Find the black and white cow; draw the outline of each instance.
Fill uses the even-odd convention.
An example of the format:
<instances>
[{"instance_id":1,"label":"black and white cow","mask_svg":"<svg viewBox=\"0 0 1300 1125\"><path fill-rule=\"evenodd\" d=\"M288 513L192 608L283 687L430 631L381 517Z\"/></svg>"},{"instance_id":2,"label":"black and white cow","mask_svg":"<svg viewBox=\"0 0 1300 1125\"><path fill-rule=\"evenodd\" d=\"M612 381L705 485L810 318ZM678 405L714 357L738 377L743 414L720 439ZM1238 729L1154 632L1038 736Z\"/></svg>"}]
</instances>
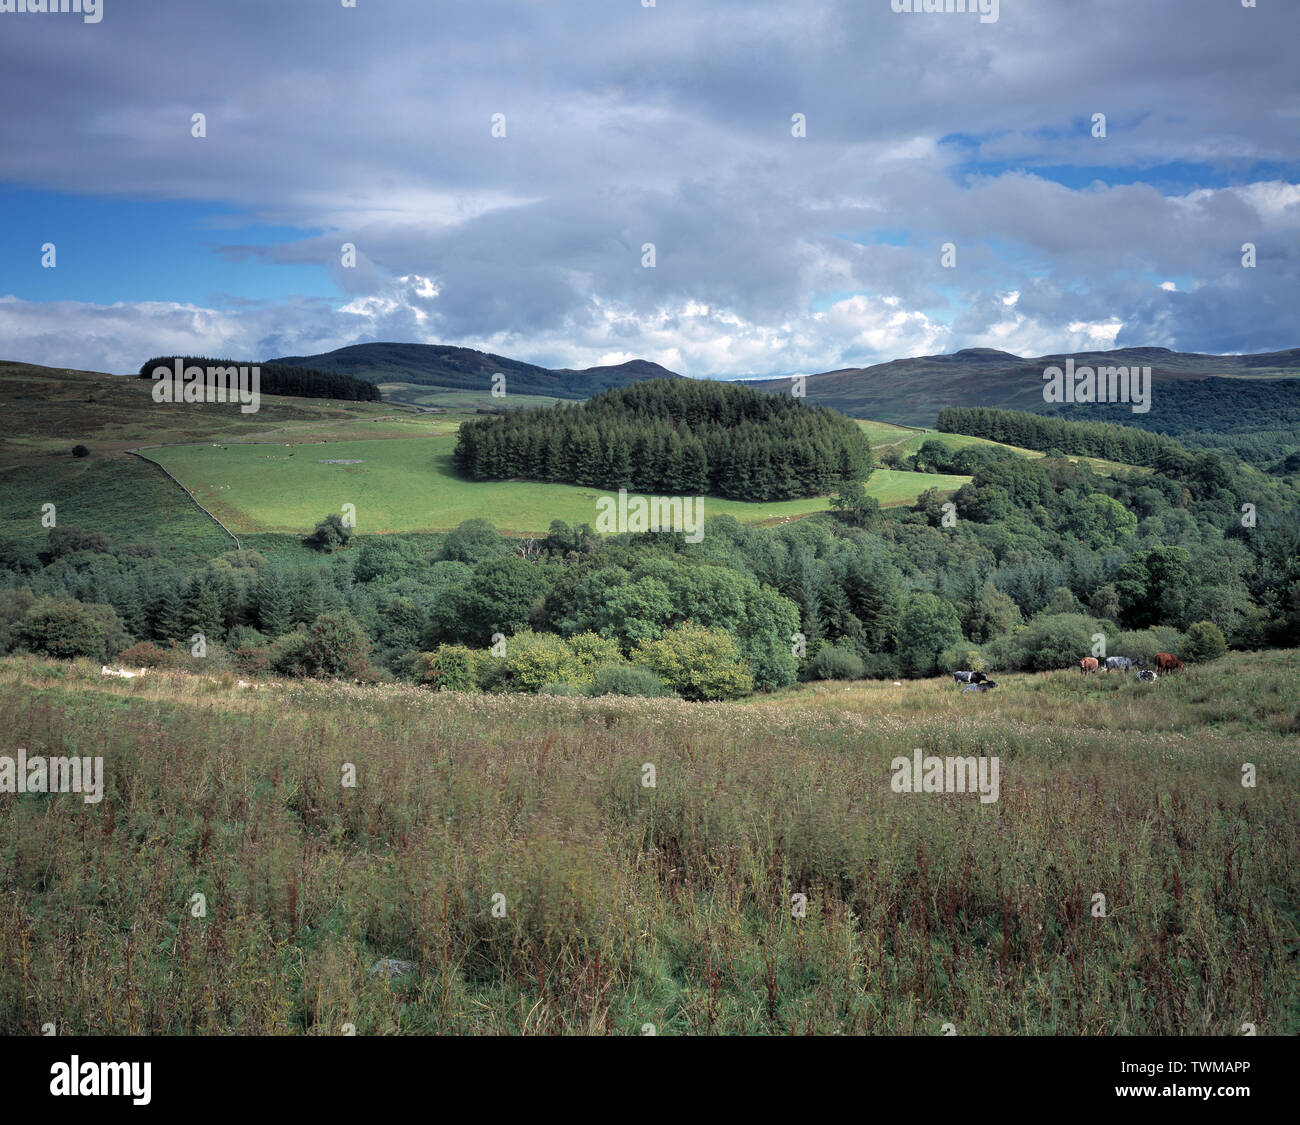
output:
<instances>
[{"instance_id":1,"label":"black and white cow","mask_svg":"<svg viewBox=\"0 0 1300 1125\"><path fill-rule=\"evenodd\" d=\"M983 672L976 671L962 670L953 673L955 682L961 684L980 684L988 679Z\"/></svg>"},{"instance_id":2,"label":"black and white cow","mask_svg":"<svg viewBox=\"0 0 1300 1125\"><path fill-rule=\"evenodd\" d=\"M1138 672L1138 679L1144 682L1154 682L1157 678L1157 674L1154 670L1144 669Z\"/></svg>"},{"instance_id":3,"label":"black and white cow","mask_svg":"<svg viewBox=\"0 0 1300 1125\"><path fill-rule=\"evenodd\" d=\"M996 682L986 678L980 682L971 683L962 688L962 692L985 692L998 686Z\"/></svg>"}]
</instances>

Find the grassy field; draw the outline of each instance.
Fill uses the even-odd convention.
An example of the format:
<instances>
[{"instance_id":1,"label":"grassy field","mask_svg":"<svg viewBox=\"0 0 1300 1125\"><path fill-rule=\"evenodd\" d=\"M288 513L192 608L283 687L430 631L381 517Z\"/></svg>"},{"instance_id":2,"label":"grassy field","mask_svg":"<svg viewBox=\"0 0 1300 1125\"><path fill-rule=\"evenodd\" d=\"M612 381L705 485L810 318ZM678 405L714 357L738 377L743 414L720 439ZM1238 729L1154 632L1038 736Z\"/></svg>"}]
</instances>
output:
<instances>
[{"instance_id":1,"label":"grassy field","mask_svg":"<svg viewBox=\"0 0 1300 1125\"><path fill-rule=\"evenodd\" d=\"M97 667L12 658L0 662L0 716L12 748L103 756L108 785L98 806L71 794L0 798L0 1033L36 1035L50 1021L60 1034L271 1033L322 1035L416 1033L696 1033L937 1035L948 1022L961 1034L1234 1034L1248 1021L1264 1036L1300 1032L1300 750L1300 652L1242 653L1154 684L1066 672L1003 677L996 693L967 696L947 680L823 685L739 704L692 705L662 700L440 695L409 687L272 682L252 691L220 678L161 672L132 682L102 680ZM912 752L997 756L1000 798L893 792L890 761ZM369 971L384 956L414 962L412 973L389 983ZM792 895L807 895L806 918L792 917ZM1243 762L1259 771L1256 788L1241 785ZM356 766L356 787L341 785L343 764ZM655 787L641 785L645 763L656 769Z\"/></svg>"},{"instance_id":2,"label":"grassy field","mask_svg":"<svg viewBox=\"0 0 1300 1125\"><path fill-rule=\"evenodd\" d=\"M146 451L195 493L199 501L235 532L308 531L319 518L349 502L356 506L358 532L379 533L451 529L471 517L487 518L506 534L545 534L552 520L594 523L603 489L524 481L476 482L457 477L450 463L455 439L450 437L411 440L337 441L291 445L188 445ZM705 515L731 514L743 522L764 523L794 518L830 508L827 497L759 503L746 503L709 497L704 500ZM954 491L970 478L878 470L868 483L868 492L885 505L909 504L926 488Z\"/></svg>"},{"instance_id":3,"label":"grassy field","mask_svg":"<svg viewBox=\"0 0 1300 1125\"><path fill-rule=\"evenodd\" d=\"M501 403L482 394L394 384L411 402L353 403L265 396L258 414L245 415L224 405L159 406L151 402L147 380L0 363L0 401L11 424L0 444L0 515L7 535L42 540L41 504L55 502L66 521L107 531L117 541L156 540L167 555L196 557L211 543L230 542L215 526L199 531L202 513L159 473L148 471L125 451L137 449L172 472L197 499L240 536L301 534L344 503L356 504L360 532L375 533L448 530L469 517L486 517L509 535L544 534L553 518L576 524L594 520L598 489L529 482L467 482L450 471L455 430L479 405ZM886 506L911 504L927 488L950 494L970 478L880 469L873 474L867 491ZM753 504L709 498L706 514L730 514L746 523L773 523L828 509L827 498ZM956 449L989 441L860 420L877 452L891 446L910 454L931 438ZM415 404L438 401L450 407L447 413L421 414ZM1125 471L1129 467L1083 457L1100 472ZM79 441L90 448L90 457L74 461L69 450ZM330 465L331 461L358 461L357 465ZM531 406L550 401L534 395ZM1015 450L1034 459L1042 453ZM506 400L521 406L524 395Z\"/></svg>"},{"instance_id":4,"label":"grassy field","mask_svg":"<svg viewBox=\"0 0 1300 1125\"><path fill-rule=\"evenodd\" d=\"M439 407L452 411L473 412L479 409L498 409L505 407L512 409L553 405L564 400L551 396L510 394L495 399L488 390L480 392L449 388L439 388L419 384L395 383L379 383L385 401L429 407Z\"/></svg>"},{"instance_id":5,"label":"grassy field","mask_svg":"<svg viewBox=\"0 0 1300 1125\"><path fill-rule=\"evenodd\" d=\"M905 455L915 453L927 441L936 440L954 451L978 445L999 446L1031 459L1040 459L1046 455L1041 452L973 436L948 433L875 421L858 420L858 425L867 433L873 449L878 454L886 448L895 448ZM1085 462L1102 475L1111 475L1117 472L1151 473L1150 469L1092 457L1073 457L1069 460Z\"/></svg>"}]
</instances>

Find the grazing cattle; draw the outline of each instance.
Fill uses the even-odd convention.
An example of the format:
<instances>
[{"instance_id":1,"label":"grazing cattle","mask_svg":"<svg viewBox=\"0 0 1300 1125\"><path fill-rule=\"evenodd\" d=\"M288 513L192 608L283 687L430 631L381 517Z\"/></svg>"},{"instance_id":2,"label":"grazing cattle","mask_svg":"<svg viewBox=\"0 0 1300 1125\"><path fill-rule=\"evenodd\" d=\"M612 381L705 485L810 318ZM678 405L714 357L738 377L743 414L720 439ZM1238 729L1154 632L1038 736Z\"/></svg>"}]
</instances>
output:
<instances>
[{"instance_id":1,"label":"grazing cattle","mask_svg":"<svg viewBox=\"0 0 1300 1125\"><path fill-rule=\"evenodd\" d=\"M999 685L994 681L985 679L977 683L971 683L962 688L962 692L984 692L992 689Z\"/></svg>"},{"instance_id":2,"label":"grazing cattle","mask_svg":"<svg viewBox=\"0 0 1300 1125\"><path fill-rule=\"evenodd\" d=\"M1144 669L1138 672L1138 679L1145 682L1154 682L1157 678L1157 673L1153 670Z\"/></svg>"},{"instance_id":3,"label":"grazing cattle","mask_svg":"<svg viewBox=\"0 0 1300 1125\"><path fill-rule=\"evenodd\" d=\"M975 671L962 670L953 673L955 682L961 684L977 684L985 681L987 678L983 672Z\"/></svg>"},{"instance_id":4,"label":"grazing cattle","mask_svg":"<svg viewBox=\"0 0 1300 1125\"><path fill-rule=\"evenodd\" d=\"M1168 653L1159 653L1155 655L1154 660L1157 670L1165 672L1170 672L1183 669L1184 665L1176 656Z\"/></svg>"},{"instance_id":5,"label":"grazing cattle","mask_svg":"<svg viewBox=\"0 0 1300 1125\"><path fill-rule=\"evenodd\" d=\"M1082 673L1085 674L1095 672L1099 669L1099 660L1094 657L1087 657L1080 659L1079 664Z\"/></svg>"},{"instance_id":6,"label":"grazing cattle","mask_svg":"<svg viewBox=\"0 0 1300 1125\"><path fill-rule=\"evenodd\" d=\"M1105 659L1105 671L1108 672L1114 670L1128 670L1139 666L1137 661L1127 657L1119 656L1112 656Z\"/></svg>"}]
</instances>

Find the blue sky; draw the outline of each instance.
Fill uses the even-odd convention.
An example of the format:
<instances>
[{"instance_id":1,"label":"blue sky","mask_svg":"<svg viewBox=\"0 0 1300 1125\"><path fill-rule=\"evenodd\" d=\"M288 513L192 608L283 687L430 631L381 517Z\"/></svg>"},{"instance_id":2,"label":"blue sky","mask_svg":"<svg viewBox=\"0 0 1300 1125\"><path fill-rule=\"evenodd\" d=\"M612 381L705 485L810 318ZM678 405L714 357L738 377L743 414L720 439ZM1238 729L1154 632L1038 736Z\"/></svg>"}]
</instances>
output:
<instances>
[{"instance_id":1,"label":"blue sky","mask_svg":"<svg viewBox=\"0 0 1300 1125\"><path fill-rule=\"evenodd\" d=\"M994 24L956 13L893 14L888 0L659 0L475 1L360 0L351 10L324 0L161 5L105 0L102 22L87 26L75 15L0 13L0 301L0 358L122 371L171 349L257 360L379 339L465 344L547 365L578 367L643 357L690 375L733 376L818 371L973 346L1030 355L1107 346L1156 345L1192 351L1267 351L1300 345L1300 83L1294 63L1300 4L1264 0L1253 10L1222 0L1003 0ZM1256 244L1258 267L1242 269L1241 245ZM57 268L42 269L41 246L57 245ZM206 114L207 136L191 136L192 113ZM655 243L656 268L642 268L644 243ZM940 264L943 244L956 246L955 269ZM1092 136L1095 112L1106 113L1106 137ZM356 268L342 265L343 244L356 245ZM504 114L506 136L493 136L493 114Z\"/></svg>"}]
</instances>

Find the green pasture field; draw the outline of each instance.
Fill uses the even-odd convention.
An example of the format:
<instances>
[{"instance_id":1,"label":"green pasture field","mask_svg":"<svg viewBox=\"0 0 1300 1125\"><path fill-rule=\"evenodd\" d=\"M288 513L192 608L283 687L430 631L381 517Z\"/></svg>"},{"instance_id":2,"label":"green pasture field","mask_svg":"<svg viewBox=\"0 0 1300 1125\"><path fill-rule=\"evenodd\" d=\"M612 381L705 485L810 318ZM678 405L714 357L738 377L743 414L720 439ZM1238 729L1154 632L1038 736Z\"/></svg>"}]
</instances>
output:
<instances>
[{"instance_id":1,"label":"green pasture field","mask_svg":"<svg viewBox=\"0 0 1300 1125\"><path fill-rule=\"evenodd\" d=\"M340 511L344 503L355 504L359 534L449 530L468 518L486 518L506 534L544 535L552 520L595 523L598 500L607 490L561 484L522 481L476 482L457 477L451 463L454 441L448 437L399 441L328 441L287 445L191 445L149 450L147 455L165 467L236 534L284 531L305 532L328 513ZM951 492L966 482L967 477L878 470L868 483L868 492L885 505L909 504L928 487ZM704 515L729 514L746 523L774 522L830 509L828 497L773 502L749 503L706 497ZM327 461L353 461L357 464L331 464Z\"/></svg>"},{"instance_id":2,"label":"green pasture field","mask_svg":"<svg viewBox=\"0 0 1300 1125\"><path fill-rule=\"evenodd\" d=\"M866 420L857 420L859 425L867 434L873 450L878 454L887 448L896 448L905 455L913 454L927 441L936 440L950 449L957 450L978 445L999 446L1030 459L1042 459L1045 453L969 435L955 434ZM1070 457L1071 461L1088 463L1096 472L1106 475L1123 472L1151 473L1150 469L1092 457Z\"/></svg>"},{"instance_id":3,"label":"green pasture field","mask_svg":"<svg viewBox=\"0 0 1300 1125\"><path fill-rule=\"evenodd\" d=\"M451 411L472 413L479 409L528 408L551 405L564 400L551 396L510 394L499 398L493 397L488 389L482 392L459 389L432 387L420 384L387 382L378 384L387 402L407 404L430 407L444 407Z\"/></svg>"}]
</instances>

